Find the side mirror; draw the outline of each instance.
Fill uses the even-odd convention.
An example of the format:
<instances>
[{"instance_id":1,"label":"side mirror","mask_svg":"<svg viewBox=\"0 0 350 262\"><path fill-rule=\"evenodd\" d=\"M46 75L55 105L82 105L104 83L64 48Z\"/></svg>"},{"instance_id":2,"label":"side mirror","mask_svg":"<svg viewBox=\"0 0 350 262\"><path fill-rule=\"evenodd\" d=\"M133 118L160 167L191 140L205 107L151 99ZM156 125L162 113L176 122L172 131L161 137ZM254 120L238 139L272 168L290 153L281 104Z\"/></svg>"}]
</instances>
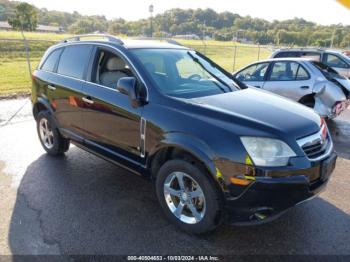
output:
<instances>
[{"instance_id":1,"label":"side mirror","mask_svg":"<svg viewBox=\"0 0 350 262\"><path fill-rule=\"evenodd\" d=\"M132 106L134 107L138 107L140 104L140 102L137 96L136 88L137 86L137 82L135 77L123 77L118 80L117 86L117 90L121 93L129 96L130 101Z\"/></svg>"}]
</instances>

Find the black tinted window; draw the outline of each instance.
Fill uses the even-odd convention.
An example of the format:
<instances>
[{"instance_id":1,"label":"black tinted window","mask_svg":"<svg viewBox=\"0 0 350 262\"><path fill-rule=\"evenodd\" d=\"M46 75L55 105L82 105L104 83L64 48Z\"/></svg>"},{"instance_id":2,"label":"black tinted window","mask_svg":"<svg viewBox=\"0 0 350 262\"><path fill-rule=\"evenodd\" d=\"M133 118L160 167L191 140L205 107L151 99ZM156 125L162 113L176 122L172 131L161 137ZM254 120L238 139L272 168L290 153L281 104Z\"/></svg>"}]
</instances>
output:
<instances>
[{"instance_id":1,"label":"black tinted window","mask_svg":"<svg viewBox=\"0 0 350 262\"><path fill-rule=\"evenodd\" d=\"M62 51L62 49L58 49L58 50L53 51L48 57L41 68L43 70L53 72L55 68L57 62Z\"/></svg>"},{"instance_id":2,"label":"black tinted window","mask_svg":"<svg viewBox=\"0 0 350 262\"><path fill-rule=\"evenodd\" d=\"M277 53L275 56L275 58L280 58L295 57L299 57L302 55L298 52L279 52L281 53Z\"/></svg>"},{"instance_id":3,"label":"black tinted window","mask_svg":"<svg viewBox=\"0 0 350 262\"><path fill-rule=\"evenodd\" d=\"M76 46L66 47L63 52L60 59L58 68L57 72L60 74L82 79L83 77L85 66L87 65L92 47L87 45L80 45Z\"/></svg>"}]
</instances>

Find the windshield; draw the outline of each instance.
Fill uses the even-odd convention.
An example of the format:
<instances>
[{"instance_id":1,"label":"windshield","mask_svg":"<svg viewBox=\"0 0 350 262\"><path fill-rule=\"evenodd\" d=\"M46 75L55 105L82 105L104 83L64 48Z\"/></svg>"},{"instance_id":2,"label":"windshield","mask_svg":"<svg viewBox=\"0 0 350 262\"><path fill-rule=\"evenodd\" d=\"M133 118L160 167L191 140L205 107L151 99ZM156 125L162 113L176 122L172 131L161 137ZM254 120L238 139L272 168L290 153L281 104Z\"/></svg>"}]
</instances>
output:
<instances>
[{"instance_id":1,"label":"windshield","mask_svg":"<svg viewBox=\"0 0 350 262\"><path fill-rule=\"evenodd\" d=\"M179 49L135 49L130 51L138 58L157 85L160 91L165 94L171 96L187 98L191 98L218 94L235 91L235 90L239 89L231 77L229 73L225 71L208 59L194 51Z\"/></svg>"}]
</instances>

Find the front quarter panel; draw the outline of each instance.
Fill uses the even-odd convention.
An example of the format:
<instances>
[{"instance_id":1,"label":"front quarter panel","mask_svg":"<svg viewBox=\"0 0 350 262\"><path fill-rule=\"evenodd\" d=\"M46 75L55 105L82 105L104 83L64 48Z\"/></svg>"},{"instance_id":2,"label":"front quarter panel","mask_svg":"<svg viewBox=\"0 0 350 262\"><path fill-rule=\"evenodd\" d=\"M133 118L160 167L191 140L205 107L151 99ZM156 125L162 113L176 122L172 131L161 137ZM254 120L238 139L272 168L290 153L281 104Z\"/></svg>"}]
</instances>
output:
<instances>
[{"instance_id":1,"label":"front quarter panel","mask_svg":"<svg viewBox=\"0 0 350 262\"><path fill-rule=\"evenodd\" d=\"M245 152L238 137L232 133L219 126L221 123L216 124L207 119L202 119L197 115L188 113L185 109L181 110L176 109L175 106L168 105L166 106L150 103L144 107L143 116L147 121L146 136L146 148L147 160L151 160L160 149L167 147L182 149L198 159L202 162L215 180L218 180L215 161L218 159L224 159L235 162L244 162L245 156Z\"/></svg>"}]
</instances>

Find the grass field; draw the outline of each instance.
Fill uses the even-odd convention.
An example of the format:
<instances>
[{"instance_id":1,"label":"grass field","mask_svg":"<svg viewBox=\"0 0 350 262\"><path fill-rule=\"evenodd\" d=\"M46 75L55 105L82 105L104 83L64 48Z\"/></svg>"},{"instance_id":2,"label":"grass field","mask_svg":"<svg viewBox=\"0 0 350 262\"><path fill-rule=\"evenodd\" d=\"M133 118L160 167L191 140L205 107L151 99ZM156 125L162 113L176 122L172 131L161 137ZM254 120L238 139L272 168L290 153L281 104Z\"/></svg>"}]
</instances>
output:
<instances>
[{"instance_id":1,"label":"grass field","mask_svg":"<svg viewBox=\"0 0 350 262\"><path fill-rule=\"evenodd\" d=\"M30 92L31 82L25 57L25 49L20 32L14 32L0 31L0 96L28 93ZM259 59L265 59L270 55L271 51L267 48L262 46L244 45L238 43L214 41L186 40L177 40L182 44L197 50L205 54L228 71L232 72L246 65ZM25 33L26 38L29 40L32 69L36 67L45 50L51 45L56 42L70 36L65 34L32 33Z\"/></svg>"}]
</instances>

